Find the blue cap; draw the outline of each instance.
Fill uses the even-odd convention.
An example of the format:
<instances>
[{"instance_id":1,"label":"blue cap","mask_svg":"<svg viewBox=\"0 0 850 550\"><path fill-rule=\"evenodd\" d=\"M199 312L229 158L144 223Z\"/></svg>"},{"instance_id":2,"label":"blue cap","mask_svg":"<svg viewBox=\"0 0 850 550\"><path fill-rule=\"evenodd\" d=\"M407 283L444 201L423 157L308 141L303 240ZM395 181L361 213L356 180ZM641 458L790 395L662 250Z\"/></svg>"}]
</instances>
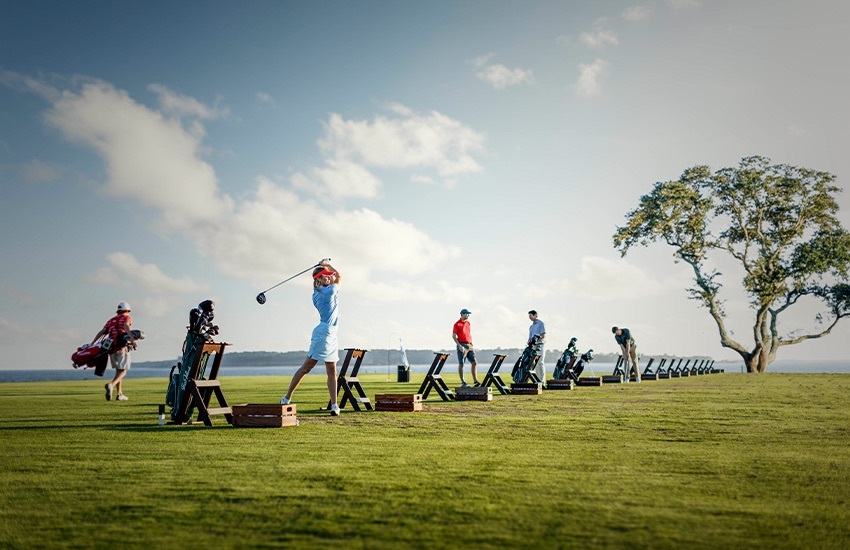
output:
<instances>
[{"instance_id":1,"label":"blue cap","mask_svg":"<svg viewBox=\"0 0 850 550\"><path fill-rule=\"evenodd\" d=\"M460 311L460 313L461 315L466 314L471 314L472 312L465 308Z\"/></svg>"}]
</instances>

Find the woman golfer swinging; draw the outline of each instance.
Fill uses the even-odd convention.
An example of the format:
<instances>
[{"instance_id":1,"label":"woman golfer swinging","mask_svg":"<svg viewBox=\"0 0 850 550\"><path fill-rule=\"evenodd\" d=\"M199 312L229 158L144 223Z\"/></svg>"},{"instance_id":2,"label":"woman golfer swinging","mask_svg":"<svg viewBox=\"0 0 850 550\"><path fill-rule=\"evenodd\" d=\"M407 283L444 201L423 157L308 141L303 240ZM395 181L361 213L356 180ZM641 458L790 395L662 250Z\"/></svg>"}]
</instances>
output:
<instances>
[{"instance_id":1,"label":"woman golfer swinging","mask_svg":"<svg viewBox=\"0 0 850 550\"><path fill-rule=\"evenodd\" d=\"M312 370L319 361L324 361L327 371L327 385L331 401L330 414L337 417L340 413L340 409L337 403L337 380L336 365L338 358L337 326L338 322L338 288L341 278L339 272L331 266L328 260L323 260L313 271L314 289L312 297L313 303L320 315L320 322L313 330L308 355L301 367L296 371L286 394L280 401L281 404L289 404L293 394L303 377Z\"/></svg>"}]
</instances>

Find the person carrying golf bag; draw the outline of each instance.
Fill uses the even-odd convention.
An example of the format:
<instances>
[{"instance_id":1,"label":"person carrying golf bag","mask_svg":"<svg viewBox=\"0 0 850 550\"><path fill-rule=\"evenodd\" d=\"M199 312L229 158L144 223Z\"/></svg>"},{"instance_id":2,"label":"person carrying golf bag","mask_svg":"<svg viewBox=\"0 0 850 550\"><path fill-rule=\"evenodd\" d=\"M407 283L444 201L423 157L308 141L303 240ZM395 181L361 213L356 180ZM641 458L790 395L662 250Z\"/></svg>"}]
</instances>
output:
<instances>
[{"instance_id":1,"label":"person carrying golf bag","mask_svg":"<svg viewBox=\"0 0 850 550\"><path fill-rule=\"evenodd\" d=\"M105 384L105 397L108 402L112 399L114 390L118 390L116 400L125 401L129 399L123 392L122 381L131 365L129 351L136 348L136 338L131 328L132 322L130 305L122 300L117 306L115 316L109 319L92 340L91 345L104 336L102 348L108 351L111 365L117 371L112 381Z\"/></svg>"},{"instance_id":2,"label":"person carrying golf bag","mask_svg":"<svg viewBox=\"0 0 850 550\"><path fill-rule=\"evenodd\" d=\"M308 356L302 365L294 375L286 395L281 398L280 404L289 404L295 391L303 377L312 370L319 361L324 361L327 372L327 385L331 403L330 412L332 416L338 416L340 411L337 401L337 381L336 364L339 359L337 334L338 320L338 289L341 278L340 273L330 265L329 260L325 258L313 270L313 290L312 301L320 316L320 323L313 329Z\"/></svg>"}]
</instances>

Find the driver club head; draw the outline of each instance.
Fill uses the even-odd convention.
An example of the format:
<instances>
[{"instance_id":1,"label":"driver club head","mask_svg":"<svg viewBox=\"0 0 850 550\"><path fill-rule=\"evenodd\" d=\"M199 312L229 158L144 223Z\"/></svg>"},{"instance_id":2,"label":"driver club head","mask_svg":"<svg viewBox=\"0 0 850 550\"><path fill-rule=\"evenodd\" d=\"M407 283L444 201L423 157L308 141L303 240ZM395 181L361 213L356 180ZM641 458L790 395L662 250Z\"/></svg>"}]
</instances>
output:
<instances>
[{"instance_id":1,"label":"driver club head","mask_svg":"<svg viewBox=\"0 0 850 550\"><path fill-rule=\"evenodd\" d=\"M266 300L265 294L261 292L256 297L257 302L261 305L265 304Z\"/></svg>"}]
</instances>

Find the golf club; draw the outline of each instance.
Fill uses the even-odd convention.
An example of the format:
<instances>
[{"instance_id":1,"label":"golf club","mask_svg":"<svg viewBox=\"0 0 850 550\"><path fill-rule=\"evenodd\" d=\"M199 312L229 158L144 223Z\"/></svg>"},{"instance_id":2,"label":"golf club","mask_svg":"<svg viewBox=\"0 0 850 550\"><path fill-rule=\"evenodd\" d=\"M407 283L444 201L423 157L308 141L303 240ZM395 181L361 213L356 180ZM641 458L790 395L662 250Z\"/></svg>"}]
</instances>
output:
<instances>
[{"instance_id":1,"label":"golf club","mask_svg":"<svg viewBox=\"0 0 850 550\"><path fill-rule=\"evenodd\" d=\"M284 280L269 288L264 291L259 293L256 297L257 302L262 305L265 304L266 300L265 293L315 268L321 265L321 263L326 261L330 262L332 258L325 258L321 262L309 267L306 269Z\"/></svg>"}]
</instances>

